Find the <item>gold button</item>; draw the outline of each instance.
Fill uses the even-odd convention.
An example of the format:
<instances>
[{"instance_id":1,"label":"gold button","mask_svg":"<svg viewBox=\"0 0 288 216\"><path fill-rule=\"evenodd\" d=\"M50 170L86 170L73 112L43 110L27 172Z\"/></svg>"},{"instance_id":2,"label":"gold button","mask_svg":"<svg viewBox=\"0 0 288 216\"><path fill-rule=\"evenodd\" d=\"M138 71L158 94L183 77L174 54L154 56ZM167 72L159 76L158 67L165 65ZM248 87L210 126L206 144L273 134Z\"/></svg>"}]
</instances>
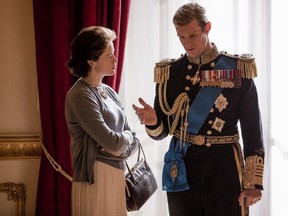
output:
<instances>
[{"instance_id":1,"label":"gold button","mask_svg":"<svg viewBox=\"0 0 288 216\"><path fill-rule=\"evenodd\" d=\"M209 119L208 124L212 125L214 123L212 122L214 121L210 120Z\"/></svg>"},{"instance_id":2,"label":"gold button","mask_svg":"<svg viewBox=\"0 0 288 216\"><path fill-rule=\"evenodd\" d=\"M206 146L209 147L212 145L209 143L207 143Z\"/></svg>"},{"instance_id":3,"label":"gold button","mask_svg":"<svg viewBox=\"0 0 288 216\"><path fill-rule=\"evenodd\" d=\"M215 67L215 63L213 62L211 62L210 65L211 67Z\"/></svg>"},{"instance_id":4,"label":"gold button","mask_svg":"<svg viewBox=\"0 0 288 216\"><path fill-rule=\"evenodd\" d=\"M188 74L186 77L186 80L190 80L191 78L190 74L189 76Z\"/></svg>"},{"instance_id":5,"label":"gold button","mask_svg":"<svg viewBox=\"0 0 288 216\"><path fill-rule=\"evenodd\" d=\"M212 133L212 131L208 130L207 133L209 135L213 134Z\"/></svg>"},{"instance_id":6,"label":"gold button","mask_svg":"<svg viewBox=\"0 0 288 216\"><path fill-rule=\"evenodd\" d=\"M197 135L194 139L194 143L197 145L203 145L205 143L205 139L204 136L200 135Z\"/></svg>"},{"instance_id":7,"label":"gold button","mask_svg":"<svg viewBox=\"0 0 288 216\"><path fill-rule=\"evenodd\" d=\"M210 111L210 113L213 113L214 112L214 108L211 108Z\"/></svg>"},{"instance_id":8,"label":"gold button","mask_svg":"<svg viewBox=\"0 0 288 216\"><path fill-rule=\"evenodd\" d=\"M188 87L187 85L185 88L186 91L189 91L190 89L189 85Z\"/></svg>"},{"instance_id":9,"label":"gold button","mask_svg":"<svg viewBox=\"0 0 288 216\"><path fill-rule=\"evenodd\" d=\"M192 69L192 65L188 65L188 69L191 70Z\"/></svg>"}]
</instances>

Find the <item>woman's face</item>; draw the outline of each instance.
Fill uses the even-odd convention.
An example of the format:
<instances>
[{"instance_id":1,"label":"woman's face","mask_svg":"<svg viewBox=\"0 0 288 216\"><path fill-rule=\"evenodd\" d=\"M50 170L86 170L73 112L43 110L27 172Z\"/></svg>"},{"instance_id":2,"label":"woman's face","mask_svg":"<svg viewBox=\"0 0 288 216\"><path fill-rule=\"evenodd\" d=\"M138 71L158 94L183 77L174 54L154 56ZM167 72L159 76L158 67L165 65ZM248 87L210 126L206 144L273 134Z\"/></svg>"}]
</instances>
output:
<instances>
[{"instance_id":1,"label":"woman's face","mask_svg":"<svg viewBox=\"0 0 288 216\"><path fill-rule=\"evenodd\" d=\"M114 54L114 47L113 42L110 42L109 44L103 53L96 62L95 67L94 69L98 72L96 73L100 73L104 76L110 76L115 74L116 70L117 61L118 61Z\"/></svg>"}]
</instances>

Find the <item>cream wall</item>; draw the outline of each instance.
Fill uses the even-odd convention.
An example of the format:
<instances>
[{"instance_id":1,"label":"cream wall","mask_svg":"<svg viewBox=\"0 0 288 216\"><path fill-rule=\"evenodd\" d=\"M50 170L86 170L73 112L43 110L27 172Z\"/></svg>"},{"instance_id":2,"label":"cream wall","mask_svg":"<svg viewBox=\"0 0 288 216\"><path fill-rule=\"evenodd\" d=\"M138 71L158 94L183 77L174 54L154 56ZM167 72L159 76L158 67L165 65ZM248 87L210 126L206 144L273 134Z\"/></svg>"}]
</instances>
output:
<instances>
[{"instance_id":1,"label":"cream wall","mask_svg":"<svg viewBox=\"0 0 288 216\"><path fill-rule=\"evenodd\" d=\"M38 96L34 37L33 10L32 0L0 0L0 76L0 136L4 136L8 135L13 137L19 135L39 135L41 131L40 115L38 105ZM36 197L40 159L39 157L35 157L25 158L21 157L9 158L0 158L0 183L7 182L24 183L26 190L26 216L33 216L35 213ZM14 215L15 205L14 201L8 201L6 192L0 192L0 216ZM3 142L0 151L3 156Z\"/></svg>"},{"instance_id":2,"label":"cream wall","mask_svg":"<svg viewBox=\"0 0 288 216\"><path fill-rule=\"evenodd\" d=\"M0 81L0 133L37 133L41 130L39 112L37 102L37 83L36 70L35 53L34 32L33 15L32 0L1 0L0 5L0 25L1 29L0 40L0 66L1 64L0 71L1 76Z\"/></svg>"}]
</instances>

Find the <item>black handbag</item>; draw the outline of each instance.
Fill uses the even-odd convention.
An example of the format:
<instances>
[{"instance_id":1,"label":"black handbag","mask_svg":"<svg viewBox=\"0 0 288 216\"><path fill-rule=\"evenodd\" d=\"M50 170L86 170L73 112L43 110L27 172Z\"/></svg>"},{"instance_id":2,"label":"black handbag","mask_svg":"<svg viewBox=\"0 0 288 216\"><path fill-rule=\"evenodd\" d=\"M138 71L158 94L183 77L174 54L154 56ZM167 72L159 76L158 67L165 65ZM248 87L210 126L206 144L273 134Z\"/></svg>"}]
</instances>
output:
<instances>
[{"instance_id":1,"label":"black handbag","mask_svg":"<svg viewBox=\"0 0 288 216\"><path fill-rule=\"evenodd\" d=\"M127 211L135 211L140 209L144 204L153 194L157 189L158 188L156 180L146 160L146 158L142 147L140 143L139 145L138 156L136 164L131 168L129 168L127 161L126 164L128 171L126 174L126 203ZM140 159L140 151L142 151L144 157Z\"/></svg>"}]
</instances>

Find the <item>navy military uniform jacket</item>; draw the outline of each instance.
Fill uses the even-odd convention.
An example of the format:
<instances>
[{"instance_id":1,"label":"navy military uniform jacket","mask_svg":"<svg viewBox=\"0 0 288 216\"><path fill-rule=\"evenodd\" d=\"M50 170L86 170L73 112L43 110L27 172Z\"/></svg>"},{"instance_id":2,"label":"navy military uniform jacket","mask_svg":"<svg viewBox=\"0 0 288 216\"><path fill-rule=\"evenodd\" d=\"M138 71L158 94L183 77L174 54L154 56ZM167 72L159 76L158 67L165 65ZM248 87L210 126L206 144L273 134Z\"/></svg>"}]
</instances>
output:
<instances>
[{"instance_id":1,"label":"navy military uniform jacket","mask_svg":"<svg viewBox=\"0 0 288 216\"><path fill-rule=\"evenodd\" d=\"M256 188L263 189L262 183L264 162L264 154L261 119L258 102L257 90L253 78L257 76L255 61L252 55L229 55L223 52L218 52L217 48L213 43L213 48L200 57L190 59L186 54L175 60L169 59L156 63L155 70L156 94L154 106L158 119L157 125L153 126L146 126L146 131L150 137L156 140L160 140L164 138L169 134L181 139L185 142L191 141L187 153L195 150L206 151L210 151L217 148L216 155L218 150L224 146L215 144L226 144L231 143L234 147L234 160L230 163L237 163L238 167L238 171L241 188L252 189ZM185 132L185 125L189 124L193 124L193 121L185 123L187 107L191 105L202 87L210 87L208 88L221 87L223 89L215 101L198 133L191 136ZM215 65L223 57L227 58L236 63L237 67L231 71L223 70L214 70ZM241 145L238 141L238 134L241 134ZM239 122L241 128L237 127ZM185 163L189 166L189 161Z\"/></svg>"}]
</instances>

